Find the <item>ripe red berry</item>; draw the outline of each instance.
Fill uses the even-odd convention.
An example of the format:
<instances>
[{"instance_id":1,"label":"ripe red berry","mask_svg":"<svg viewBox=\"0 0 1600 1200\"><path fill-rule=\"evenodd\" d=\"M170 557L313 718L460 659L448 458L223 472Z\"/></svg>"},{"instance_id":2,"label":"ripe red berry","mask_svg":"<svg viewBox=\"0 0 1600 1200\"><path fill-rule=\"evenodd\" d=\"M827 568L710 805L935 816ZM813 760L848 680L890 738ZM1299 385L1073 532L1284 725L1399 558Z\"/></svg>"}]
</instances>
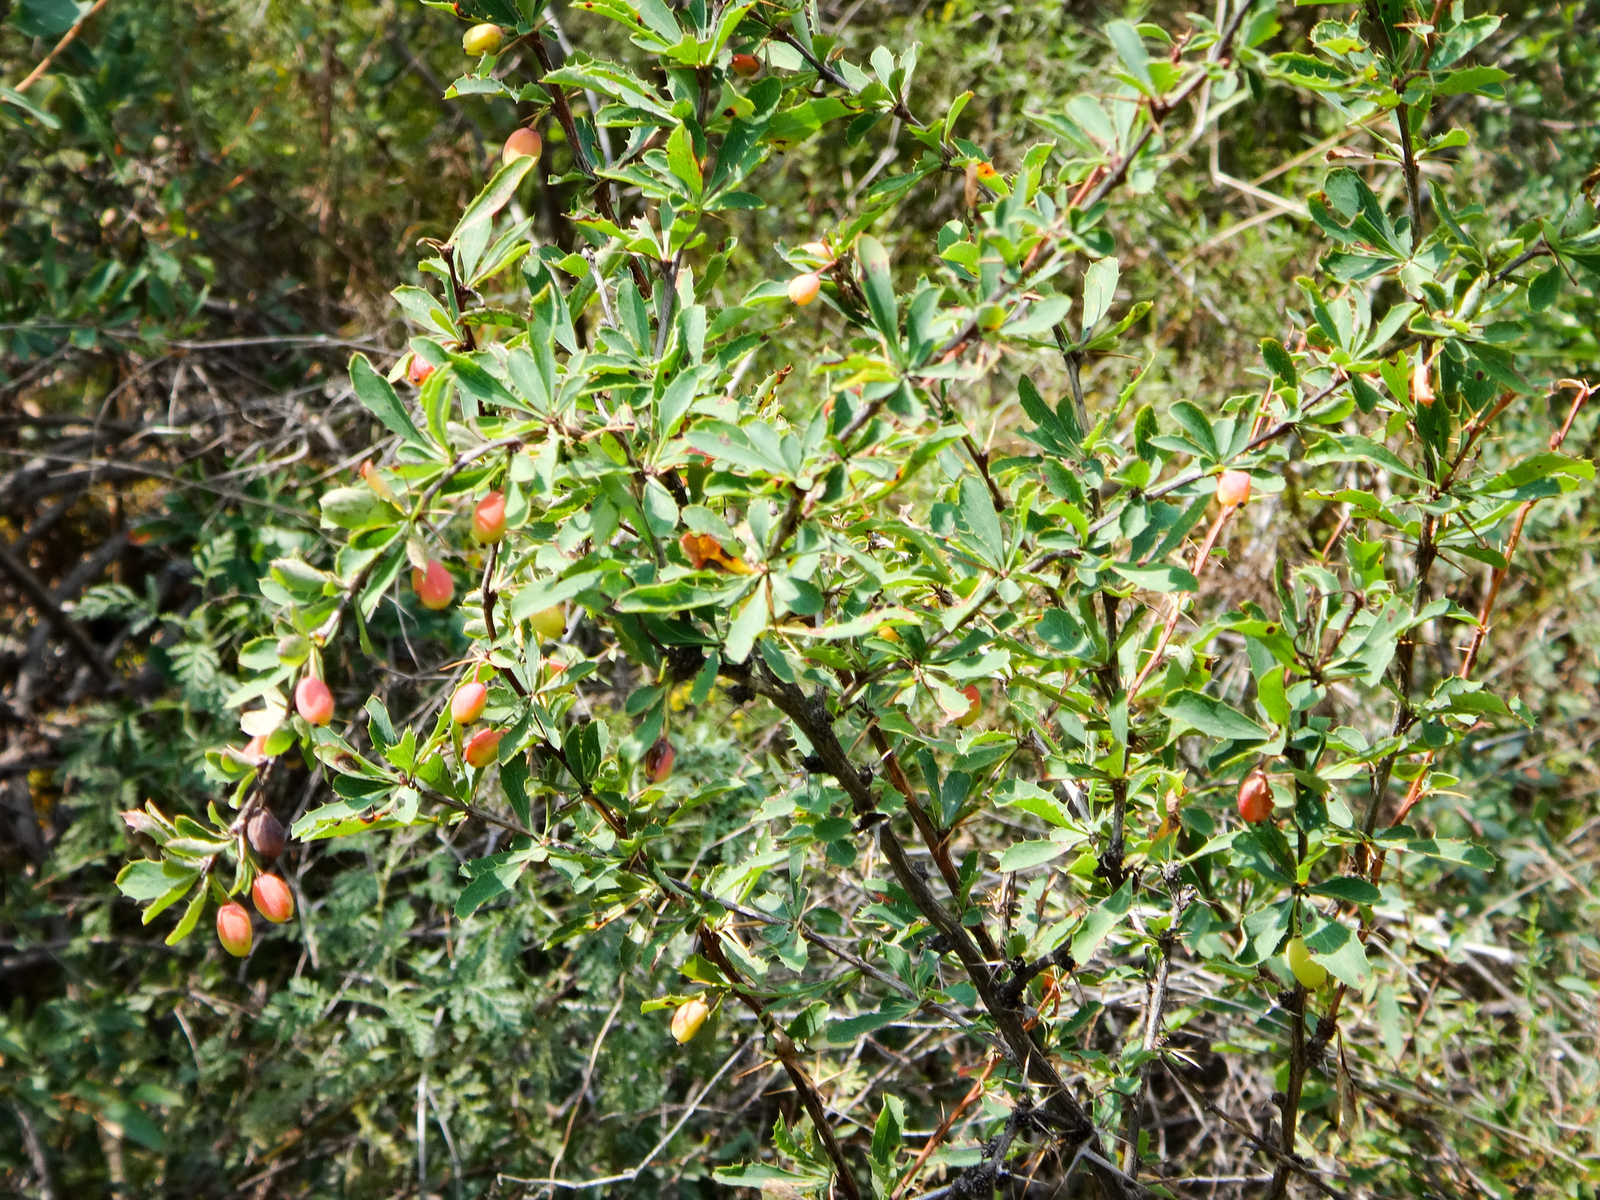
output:
<instances>
[{"instance_id":1,"label":"ripe red berry","mask_svg":"<svg viewBox=\"0 0 1600 1200\"><path fill-rule=\"evenodd\" d=\"M412 574L412 586L424 607L437 612L450 607L454 593L454 581L447 568L438 559L429 560L425 571L414 567Z\"/></svg>"},{"instance_id":2,"label":"ripe red berry","mask_svg":"<svg viewBox=\"0 0 1600 1200\"><path fill-rule=\"evenodd\" d=\"M503 146L501 155L502 165L506 165L518 158L525 157L539 158L542 148L542 140L538 132L530 128L522 127L514 131L507 139Z\"/></svg>"},{"instance_id":3,"label":"ripe red berry","mask_svg":"<svg viewBox=\"0 0 1600 1200\"><path fill-rule=\"evenodd\" d=\"M761 68L760 60L754 55L747 53L738 53L731 57L730 66L734 73L742 78L752 78L760 72Z\"/></svg>"},{"instance_id":4,"label":"ripe red berry","mask_svg":"<svg viewBox=\"0 0 1600 1200\"><path fill-rule=\"evenodd\" d=\"M495 490L484 497L475 508L471 524L471 535L479 544L491 544L502 540L506 530L506 499L503 491Z\"/></svg>"},{"instance_id":5,"label":"ripe red berry","mask_svg":"<svg viewBox=\"0 0 1600 1200\"><path fill-rule=\"evenodd\" d=\"M226 951L236 957L243 957L250 952L253 936L253 925L248 912L237 902L230 902L219 907L216 919L216 929L219 940Z\"/></svg>"},{"instance_id":6,"label":"ripe red berry","mask_svg":"<svg viewBox=\"0 0 1600 1200\"><path fill-rule=\"evenodd\" d=\"M675 749L669 739L663 736L657 739L645 754L643 764L646 775L654 783L662 783L670 776L675 759Z\"/></svg>"},{"instance_id":7,"label":"ripe red berry","mask_svg":"<svg viewBox=\"0 0 1600 1200\"><path fill-rule=\"evenodd\" d=\"M464 749L464 757L469 766L479 769L485 768L496 760L498 752L498 745L504 735L505 730L484 729L474 734L466 743Z\"/></svg>"},{"instance_id":8,"label":"ripe red berry","mask_svg":"<svg viewBox=\"0 0 1600 1200\"><path fill-rule=\"evenodd\" d=\"M1270 820L1273 814L1273 800L1270 785L1264 772L1258 768L1247 775L1239 788L1237 806L1240 817L1248 823L1254 824Z\"/></svg>"},{"instance_id":9,"label":"ripe red berry","mask_svg":"<svg viewBox=\"0 0 1600 1200\"><path fill-rule=\"evenodd\" d=\"M1238 470L1228 470L1221 475L1218 481L1216 494L1219 502L1224 508L1232 508L1244 504L1250 496L1252 483L1250 475L1246 472Z\"/></svg>"},{"instance_id":10,"label":"ripe red berry","mask_svg":"<svg viewBox=\"0 0 1600 1200\"><path fill-rule=\"evenodd\" d=\"M468 682L459 688L452 699L451 708L452 718L455 723L466 726L476 721L484 710L487 698L487 688L480 682Z\"/></svg>"},{"instance_id":11,"label":"ripe red berry","mask_svg":"<svg viewBox=\"0 0 1600 1200\"><path fill-rule=\"evenodd\" d=\"M310 724L320 726L328 725L334 710L334 701L331 693L324 681L313 676L306 676L297 685L295 695L297 712Z\"/></svg>"},{"instance_id":12,"label":"ripe red berry","mask_svg":"<svg viewBox=\"0 0 1600 1200\"><path fill-rule=\"evenodd\" d=\"M413 353L407 369L407 378L414 385L421 387L433 373L435 368L424 359Z\"/></svg>"},{"instance_id":13,"label":"ripe red berry","mask_svg":"<svg viewBox=\"0 0 1600 1200\"><path fill-rule=\"evenodd\" d=\"M264 874L257 877L252 888L252 896L257 910L265 919L275 924L281 924L289 920L294 914L295 906L292 893L285 881L277 875Z\"/></svg>"}]
</instances>

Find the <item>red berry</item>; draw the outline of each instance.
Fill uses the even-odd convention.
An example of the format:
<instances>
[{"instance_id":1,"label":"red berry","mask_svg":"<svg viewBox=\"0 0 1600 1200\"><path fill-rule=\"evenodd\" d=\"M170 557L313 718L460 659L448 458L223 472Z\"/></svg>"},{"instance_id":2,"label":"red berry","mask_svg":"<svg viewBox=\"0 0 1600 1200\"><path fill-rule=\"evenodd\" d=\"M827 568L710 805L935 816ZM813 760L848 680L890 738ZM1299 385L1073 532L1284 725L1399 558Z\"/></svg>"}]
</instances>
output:
<instances>
[{"instance_id":1,"label":"red berry","mask_svg":"<svg viewBox=\"0 0 1600 1200\"><path fill-rule=\"evenodd\" d=\"M257 877L252 888L252 894L256 909L265 919L275 924L281 924L289 920L294 914L295 906L292 893L283 879L273 874L264 874Z\"/></svg>"},{"instance_id":2,"label":"red berry","mask_svg":"<svg viewBox=\"0 0 1600 1200\"><path fill-rule=\"evenodd\" d=\"M1264 772L1258 768L1245 777L1239 788L1237 806L1240 817L1249 824L1261 823L1272 818L1274 805L1270 785Z\"/></svg>"},{"instance_id":3,"label":"red berry","mask_svg":"<svg viewBox=\"0 0 1600 1200\"><path fill-rule=\"evenodd\" d=\"M324 681L313 676L305 676L297 686L295 695L297 712L311 725L323 726L328 724L334 712L334 701L331 693Z\"/></svg>"},{"instance_id":4,"label":"red berry","mask_svg":"<svg viewBox=\"0 0 1600 1200\"><path fill-rule=\"evenodd\" d=\"M754 55L746 53L738 53L731 57L730 66L734 73L743 78L752 78L760 72L761 68L760 60Z\"/></svg>"},{"instance_id":5,"label":"red berry","mask_svg":"<svg viewBox=\"0 0 1600 1200\"><path fill-rule=\"evenodd\" d=\"M491 544L502 540L506 529L506 499L503 491L495 490L484 497L475 508L471 524L471 535L479 544Z\"/></svg>"},{"instance_id":6,"label":"red berry","mask_svg":"<svg viewBox=\"0 0 1600 1200\"><path fill-rule=\"evenodd\" d=\"M498 745L504 735L505 730L484 729L474 734L466 743L464 749L464 757L469 766L479 769L485 768L496 760L498 752Z\"/></svg>"},{"instance_id":7,"label":"red berry","mask_svg":"<svg viewBox=\"0 0 1600 1200\"><path fill-rule=\"evenodd\" d=\"M407 369L407 377L411 383L419 387L423 385L436 369L424 359L413 353Z\"/></svg>"},{"instance_id":8,"label":"red berry","mask_svg":"<svg viewBox=\"0 0 1600 1200\"><path fill-rule=\"evenodd\" d=\"M227 952L236 957L243 957L250 952L253 936L253 925L248 912L236 902L229 902L219 908L216 919L216 929L219 940Z\"/></svg>"},{"instance_id":9,"label":"red berry","mask_svg":"<svg viewBox=\"0 0 1600 1200\"><path fill-rule=\"evenodd\" d=\"M670 776L675 759L675 749L669 739L663 736L657 739L645 754L643 764L647 777L654 783L662 783Z\"/></svg>"},{"instance_id":10,"label":"red berry","mask_svg":"<svg viewBox=\"0 0 1600 1200\"><path fill-rule=\"evenodd\" d=\"M1216 494L1219 502L1224 508L1232 508L1244 504L1250 496L1252 483L1250 475L1246 472L1238 470L1228 470L1221 475L1218 481Z\"/></svg>"},{"instance_id":11,"label":"red berry","mask_svg":"<svg viewBox=\"0 0 1600 1200\"><path fill-rule=\"evenodd\" d=\"M425 571L414 567L412 574L412 586L424 607L436 611L448 608L453 600L455 584L448 570L438 559L429 560Z\"/></svg>"},{"instance_id":12,"label":"red berry","mask_svg":"<svg viewBox=\"0 0 1600 1200\"><path fill-rule=\"evenodd\" d=\"M466 726L476 721L484 710L487 698L487 689L482 683L470 682L461 686L454 695L451 705L452 718L455 723Z\"/></svg>"}]
</instances>

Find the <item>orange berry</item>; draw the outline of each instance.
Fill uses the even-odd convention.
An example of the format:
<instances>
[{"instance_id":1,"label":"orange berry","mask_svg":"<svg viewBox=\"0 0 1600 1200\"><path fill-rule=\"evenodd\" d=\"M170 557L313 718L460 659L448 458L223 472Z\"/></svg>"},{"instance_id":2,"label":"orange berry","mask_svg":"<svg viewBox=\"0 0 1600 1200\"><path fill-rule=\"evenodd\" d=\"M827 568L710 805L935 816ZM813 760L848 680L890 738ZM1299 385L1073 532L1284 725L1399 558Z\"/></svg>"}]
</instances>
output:
<instances>
[{"instance_id":1,"label":"orange berry","mask_svg":"<svg viewBox=\"0 0 1600 1200\"><path fill-rule=\"evenodd\" d=\"M1258 768L1246 776L1238 791L1237 809L1240 816L1245 822L1252 824L1264 822L1272 818L1273 812L1273 799L1269 783L1264 772Z\"/></svg>"},{"instance_id":2,"label":"orange berry","mask_svg":"<svg viewBox=\"0 0 1600 1200\"><path fill-rule=\"evenodd\" d=\"M295 909L293 894L284 880L275 874L258 875L252 886L252 896L256 908L266 920L275 924L285 923L293 916Z\"/></svg>"},{"instance_id":3,"label":"orange berry","mask_svg":"<svg viewBox=\"0 0 1600 1200\"><path fill-rule=\"evenodd\" d=\"M323 680L312 676L306 676L297 685L295 694L296 706L299 715L312 725L325 726L331 719L334 709L334 702L331 692Z\"/></svg>"},{"instance_id":4,"label":"orange berry","mask_svg":"<svg viewBox=\"0 0 1600 1200\"><path fill-rule=\"evenodd\" d=\"M788 298L797 305L803 307L813 302L820 292L821 280L817 273L807 273L793 278L788 285Z\"/></svg>"},{"instance_id":5,"label":"orange berry","mask_svg":"<svg viewBox=\"0 0 1600 1200\"><path fill-rule=\"evenodd\" d=\"M1216 493L1218 501L1225 508L1232 508L1244 504L1251 494L1252 482L1251 477L1247 472L1240 470L1227 470L1219 477Z\"/></svg>"},{"instance_id":6,"label":"orange berry","mask_svg":"<svg viewBox=\"0 0 1600 1200\"><path fill-rule=\"evenodd\" d=\"M250 953L253 937L253 924L247 911L237 902L229 902L219 908L216 919L216 929L219 940L226 951L236 957L242 957Z\"/></svg>"},{"instance_id":7,"label":"orange berry","mask_svg":"<svg viewBox=\"0 0 1600 1200\"><path fill-rule=\"evenodd\" d=\"M502 165L506 165L518 158L525 157L539 158L542 148L542 139L538 132L530 128L522 127L514 131L507 139L502 149L501 155Z\"/></svg>"},{"instance_id":8,"label":"orange berry","mask_svg":"<svg viewBox=\"0 0 1600 1200\"><path fill-rule=\"evenodd\" d=\"M479 769L486 767L495 761L497 757L499 743L504 735L504 730L484 729L474 734L466 743L464 749L464 758L469 766Z\"/></svg>"},{"instance_id":9,"label":"orange berry","mask_svg":"<svg viewBox=\"0 0 1600 1200\"><path fill-rule=\"evenodd\" d=\"M486 705L487 689L481 682L470 682L461 686L454 695L451 705L452 718L455 723L465 725L475 722L481 715Z\"/></svg>"},{"instance_id":10,"label":"orange berry","mask_svg":"<svg viewBox=\"0 0 1600 1200\"><path fill-rule=\"evenodd\" d=\"M446 567L436 559L430 559L425 570L414 568L412 574L412 586L424 607L437 612L449 607L453 599L455 585L452 577Z\"/></svg>"},{"instance_id":11,"label":"orange berry","mask_svg":"<svg viewBox=\"0 0 1600 1200\"><path fill-rule=\"evenodd\" d=\"M970 727L978 718L982 709L982 697L977 685L971 684L962 690L962 694L969 700L969 709L953 722L957 725L963 727Z\"/></svg>"}]
</instances>

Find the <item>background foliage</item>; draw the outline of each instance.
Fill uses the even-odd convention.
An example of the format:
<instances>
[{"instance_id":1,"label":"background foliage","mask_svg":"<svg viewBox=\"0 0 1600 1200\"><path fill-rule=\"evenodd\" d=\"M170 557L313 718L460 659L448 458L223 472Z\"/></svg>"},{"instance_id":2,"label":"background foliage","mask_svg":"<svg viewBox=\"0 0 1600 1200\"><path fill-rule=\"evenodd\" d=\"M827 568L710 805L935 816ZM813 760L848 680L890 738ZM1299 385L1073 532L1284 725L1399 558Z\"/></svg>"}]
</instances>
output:
<instances>
[{"instance_id":1,"label":"background foliage","mask_svg":"<svg viewBox=\"0 0 1600 1200\"><path fill-rule=\"evenodd\" d=\"M628 1172L689 1118L622 1191L712 1194L712 1170L753 1160L799 1108L730 1005L715 1034L678 1049L643 1000L682 990L683 942L641 962L621 920L575 942L548 942L582 908L556 883L525 886L461 919L459 864L505 848L495 829L425 826L295 846L283 868L301 896L301 921L239 964L204 937L165 947L166 921L146 927L110 882L131 852L117 811L146 802L199 815L218 790L203 753L239 739L228 697L249 672L237 655L274 617L257 586L273 558L333 562L316 501L365 457L378 427L344 379L351 348L391 366L408 332L388 290L418 275L419 237L446 237L515 121L508 103L438 97L461 67L457 22L413 5L106 6L19 103L0 100L5 473L0 482L7 552L4 949L0 1153L7 1184L30 1194L517 1195L523 1178ZM1360 1086L1360 1124L1322 1142L1354 1193L1592 1195L1596 1146L1593 736L1596 624L1590 599L1592 490L1587 483L1533 510L1480 675L1530 713L1461 740L1449 768L1461 778L1418 810L1428 830L1489 844L1497 867L1407 877L1431 899L1392 938L1392 990L1344 1033ZM1303 88L1251 74L1237 103L1142 190L1117 198L1118 302L1152 301L1116 355L1091 360L1082 379L1094 413L1108 411L1132 366L1150 363L1137 395L1166 421L1174 401L1261 388L1261 337L1295 345L1306 303L1295 283L1327 249L1302 207L1334 166L1369 167L1372 144ZM970 88L962 132L1006 174L1058 131L1066 98L1104 85L1114 54L1101 30L1119 15L1182 29L1175 6L1131 14L1092 6L978 5L841 5L818 15L856 61L921 42L914 108L937 113ZM1509 72L1505 98L1442 97L1429 120L1472 127L1473 145L1431 175L1496 230L1586 209L1579 185L1594 163L1595 14L1583 5L1514 7L1473 59ZM1228 1015L1193 1022L1189 1079L1152 1082L1153 1159L1180 1158L1199 1191L1256 1187L1273 1164L1196 1098L1256 1122L1282 1081L1275 1034ZM833 230L913 157L889 119L856 143L833 128L761 168L762 210L738 215L735 269L751 279L792 273L776 252ZM964 1098L984 1059L912 1016L809 1056L849 1142L868 1147L886 1089L906 1100L913 1149ZM379 694L397 721L423 717L456 675L464 628L383 611L369 630L376 657L345 643L335 679L342 711ZM1273 564L1329 542L1340 512L1289 489L1235 521L1205 585L1208 612L1273 601ZM704 781L795 770L798 756L769 709L696 708L677 695L671 720L680 776ZM1594 372L1593 276L1575 264L1554 302L1527 316L1522 367L1539 380ZM709 799L672 865L738 860L761 796L737 789ZM917 258L967 203L960 177L925 186L882 235L895 262ZM1143 1004L1144 951L1130 945L1102 960L1096 1026L1114 1051ZM1486 474L1542 448L1566 410L1559 397L1510 410L1481 449ZM17 3L3 27L6 62L36 63L72 24L74 6ZM1015 391L998 378L990 394L963 397L963 416L995 457L1027 449ZM968 1108L925 1174L972 1165L1007 1114L991 1100ZM580 243L563 214L575 183L538 183L519 193L539 240L569 250ZM827 321L781 322L751 379L838 342ZM295 816L330 799L322 772L291 764L273 780L278 810ZM631 54L615 27L583 12L561 13L563 31L590 54ZM1322 8L1283 9L1264 51L1302 47ZM1424 633L1417 652L1447 675L1458 655L1446 626ZM572 167L559 125L547 120L539 181ZM1045 396L1067 392L1059 358L1028 366ZM1565 449L1593 458L1596 416L1583 413ZM1464 564L1447 586L1474 610L1481 572ZM1326 1080L1310 1099L1320 1113L1339 1105ZM1198 971L1184 986L1201 995L1220 986ZM1113 434L1132 445L1133 404Z\"/></svg>"}]
</instances>

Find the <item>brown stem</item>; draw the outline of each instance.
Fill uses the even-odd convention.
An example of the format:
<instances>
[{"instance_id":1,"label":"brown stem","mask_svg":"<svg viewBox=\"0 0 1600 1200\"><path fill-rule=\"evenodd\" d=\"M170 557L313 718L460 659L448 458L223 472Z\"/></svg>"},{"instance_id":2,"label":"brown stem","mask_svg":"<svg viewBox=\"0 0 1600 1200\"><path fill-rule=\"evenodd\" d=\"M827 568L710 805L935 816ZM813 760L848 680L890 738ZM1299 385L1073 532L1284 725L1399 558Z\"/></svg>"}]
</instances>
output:
<instances>
[{"instance_id":1,"label":"brown stem","mask_svg":"<svg viewBox=\"0 0 1600 1200\"><path fill-rule=\"evenodd\" d=\"M0 567L39 610L41 614L59 629L73 644L96 675L107 685L117 684L117 677L111 668L102 658L99 649L85 631L69 617L45 586L25 564L12 554L7 547L0 546Z\"/></svg>"},{"instance_id":2,"label":"brown stem","mask_svg":"<svg viewBox=\"0 0 1600 1200\"><path fill-rule=\"evenodd\" d=\"M941 1122L919 1153L906 1174L891 1194L890 1200L898 1200L911 1185L927 1161L967 1110L983 1093L986 1082L1000 1060L998 1056L991 1056L982 1073L962 1099Z\"/></svg>"},{"instance_id":3,"label":"brown stem","mask_svg":"<svg viewBox=\"0 0 1600 1200\"><path fill-rule=\"evenodd\" d=\"M54 60L79 34L84 24L104 7L109 0L97 0L92 8L77 18L57 43L37 65L13 90L19 93L27 91L46 71Z\"/></svg>"},{"instance_id":4,"label":"brown stem","mask_svg":"<svg viewBox=\"0 0 1600 1200\"><path fill-rule=\"evenodd\" d=\"M1079 1146L1098 1144L1092 1120L1024 1026L1020 1011L1006 1004L994 972L966 928L931 892L921 872L911 861L889 821L879 822L878 842L895 878L912 902L956 954L1007 1047L1009 1058L1044 1092L1045 1106L1061 1130L1062 1140L1075 1152ZM822 700L809 700L797 685L781 682L758 662L743 680L748 687L769 700L804 732L826 771L834 776L851 798L857 815L866 816L876 811L869 781L857 772L835 734ZM1119 1171L1095 1164L1095 1177L1105 1196L1119 1198L1125 1194Z\"/></svg>"},{"instance_id":5,"label":"brown stem","mask_svg":"<svg viewBox=\"0 0 1600 1200\"><path fill-rule=\"evenodd\" d=\"M1297 1172L1331 1200L1347 1200L1346 1194L1322 1182L1307 1165L1296 1158L1288 1156L1259 1137L1244 1124L1209 1101L1205 1106L1206 1111L1218 1117L1254 1146L1278 1160L1280 1167Z\"/></svg>"},{"instance_id":6,"label":"brown stem","mask_svg":"<svg viewBox=\"0 0 1600 1200\"><path fill-rule=\"evenodd\" d=\"M548 50L538 33L528 39L541 66L540 85L549 92L555 114L565 133L579 169L595 183L594 194L597 207L604 219L621 228L613 204L608 183L596 177L594 166L589 161L579 137L575 121L564 90L561 86L544 78L555 69ZM643 295L648 296L651 290L649 278L635 255L630 254L629 265L635 284Z\"/></svg>"},{"instance_id":7,"label":"brown stem","mask_svg":"<svg viewBox=\"0 0 1600 1200\"><path fill-rule=\"evenodd\" d=\"M1297 984L1291 994L1290 1048L1288 1085L1281 1104L1281 1152L1268 1194L1268 1200L1284 1200L1293 1159L1299 1108L1308 1061L1305 1044L1305 989Z\"/></svg>"},{"instance_id":8,"label":"brown stem","mask_svg":"<svg viewBox=\"0 0 1600 1200\"><path fill-rule=\"evenodd\" d=\"M759 1000L738 986L741 978L723 953L719 934L703 921L698 929L702 952L723 974L729 982L733 994L752 1012L765 1028L769 1046L780 1060L806 1109L829 1157L834 1163L837 1177L849 1200L862 1200L862 1196L827 1115L822 1097L799 1060L794 1043L767 1011Z\"/></svg>"},{"instance_id":9,"label":"brown stem","mask_svg":"<svg viewBox=\"0 0 1600 1200\"><path fill-rule=\"evenodd\" d=\"M905 799L907 807L920 836L929 850L947 886L958 903L962 890L959 872L950 855L947 840L935 826L918 799L883 731L876 723L869 728L870 739L888 770L890 780ZM973 935L987 961L997 963L1001 961L1001 956L985 926L980 923L972 928Z\"/></svg>"}]
</instances>

